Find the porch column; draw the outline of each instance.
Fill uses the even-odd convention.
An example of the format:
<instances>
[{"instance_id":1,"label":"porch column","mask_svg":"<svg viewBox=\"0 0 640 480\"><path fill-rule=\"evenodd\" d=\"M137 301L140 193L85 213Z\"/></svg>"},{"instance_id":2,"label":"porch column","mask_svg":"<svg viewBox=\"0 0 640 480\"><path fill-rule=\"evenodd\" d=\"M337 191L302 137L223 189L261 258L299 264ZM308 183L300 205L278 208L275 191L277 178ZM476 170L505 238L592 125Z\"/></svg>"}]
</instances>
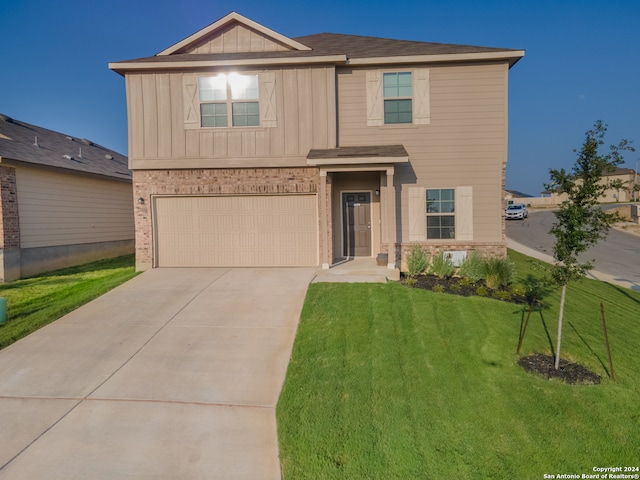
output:
<instances>
[{"instance_id":1,"label":"porch column","mask_svg":"<svg viewBox=\"0 0 640 480\"><path fill-rule=\"evenodd\" d=\"M319 200L320 204L320 223L321 259L322 269L329 269L328 227L327 206L328 201L327 196L327 171L322 169L320 171L320 196Z\"/></svg>"},{"instance_id":2,"label":"porch column","mask_svg":"<svg viewBox=\"0 0 640 480\"><path fill-rule=\"evenodd\" d=\"M387 202L386 208L387 218L388 258L388 269L396 269L396 263L396 198L394 182L394 169L389 167L386 172L387 196L386 194Z\"/></svg>"}]
</instances>

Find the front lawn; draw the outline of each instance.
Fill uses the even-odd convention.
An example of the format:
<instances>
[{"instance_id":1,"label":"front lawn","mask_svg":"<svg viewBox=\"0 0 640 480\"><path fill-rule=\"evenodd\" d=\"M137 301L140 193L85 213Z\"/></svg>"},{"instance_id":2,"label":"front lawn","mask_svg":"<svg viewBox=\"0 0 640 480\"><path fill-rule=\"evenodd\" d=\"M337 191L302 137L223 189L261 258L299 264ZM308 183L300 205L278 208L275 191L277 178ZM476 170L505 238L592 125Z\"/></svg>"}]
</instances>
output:
<instances>
[{"instance_id":1,"label":"front lawn","mask_svg":"<svg viewBox=\"0 0 640 480\"><path fill-rule=\"evenodd\" d=\"M55 271L29 278L3 284L0 284L0 297L5 297L7 304L7 320L4 325L0 325L0 348L3 348L36 330L57 319L135 276L134 257L130 255Z\"/></svg>"},{"instance_id":2,"label":"front lawn","mask_svg":"<svg viewBox=\"0 0 640 480\"><path fill-rule=\"evenodd\" d=\"M544 308L532 314L520 357L515 354L527 307L479 297L462 297L416 289L397 284L312 284L309 289L287 375L277 410L281 459L284 479L543 478L544 474L593 474L593 467L637 465L640 440L640 349L640 293L586 279L570 287L567 299L562 355L603 376L601 385L571 385L528 374L517 363L518 358L535 352L552 354L555 343L559 292L555 289L543 296ZM510 251L521 283L531 283L545 272L540 263ZM604 303L617 381L610 379L599 304Z\"/></svg>"}]
</instances>

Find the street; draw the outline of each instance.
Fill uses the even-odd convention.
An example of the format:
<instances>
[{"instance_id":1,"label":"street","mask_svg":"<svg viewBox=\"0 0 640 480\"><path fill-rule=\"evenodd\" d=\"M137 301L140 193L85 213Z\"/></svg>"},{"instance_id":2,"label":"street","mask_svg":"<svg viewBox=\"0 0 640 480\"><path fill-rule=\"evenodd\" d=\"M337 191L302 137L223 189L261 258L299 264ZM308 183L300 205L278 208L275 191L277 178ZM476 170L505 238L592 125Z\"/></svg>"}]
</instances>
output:
<instances>
[{"instance_id":1,"label":"street","mask_svg":"<svg viewBox=\"0 0 640 480\"><path fill-rule=\"evenodd\" d=\"M624 232L618 229L612 228L607 238L585 252L580 258L584 260L595 260L594 264L595 270L617 278L623 279L640 286L640 236ZM521 220L510 220L506 222L506 236L510 239L540 252L553 256L553 246L555 239L549 232L555 220L554 212L549 211L530 212L528 218Z\"/></svg>"}]
</instances>

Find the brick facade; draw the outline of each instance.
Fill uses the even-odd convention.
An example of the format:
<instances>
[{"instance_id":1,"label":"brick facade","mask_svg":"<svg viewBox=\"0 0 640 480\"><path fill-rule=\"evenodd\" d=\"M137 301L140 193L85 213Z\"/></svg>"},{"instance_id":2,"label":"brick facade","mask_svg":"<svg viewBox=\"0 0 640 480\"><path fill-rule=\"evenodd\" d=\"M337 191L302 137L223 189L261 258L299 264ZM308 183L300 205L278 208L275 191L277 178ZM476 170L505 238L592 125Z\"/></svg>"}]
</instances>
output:
<instances>
[{"instance_id":1,"label":"brick facade","mask_svg":"<svg viewBox=\"0 0 640 480\"><path fill-rule=\"evenodd\" d=\"M0 248L6 250L20 248L20 229L18 203L16 179L16 170L12 167L0 166L0 207L1 211L0 222Z\"/></svg>"},{"instance_id":2,"label":"brick facade","mask_svg":"<svg viewBox=\"0 0 640 480\"><path fill-rule=\"evenodd\" d=\"M319 170L315 168L297 168L230 169L151 170L137 170L133 172L133 188L135 207L136 249L136 261L139 270L153 266L153 227L151 207L153 195L255 195L319 193Z\"/></svg>"},{"instance_id":3,"label":"brick facade","mask_svg":"<svg viewBox=\"0 0 640 480\"><path fill-rule=\"evenodd\" d=\"M453 245L451 244L445 245L434 243L418 243L414 242L410 243L396 244L396 255L402 271L406 271L406 260L413 245L417 244L421 245L426 254L430 257L436 256L445 251L467 251L469 254L475 251L483 256L490 257L498 257L505 258L507 255L507 249L506 242L497 243L489 242L470 242L463 244L462 243ZM385 254L387 250L387 245L383 246Z\"/></svg>"}]
</instances>

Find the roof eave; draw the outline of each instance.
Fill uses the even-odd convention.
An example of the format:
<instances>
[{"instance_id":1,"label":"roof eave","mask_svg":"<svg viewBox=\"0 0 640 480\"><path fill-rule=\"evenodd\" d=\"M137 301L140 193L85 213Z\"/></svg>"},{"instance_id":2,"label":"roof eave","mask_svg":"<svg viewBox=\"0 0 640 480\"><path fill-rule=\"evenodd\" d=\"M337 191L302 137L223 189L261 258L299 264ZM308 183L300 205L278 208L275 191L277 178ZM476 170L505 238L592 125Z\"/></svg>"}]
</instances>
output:
<instances>
[{"instance_id":1,"label":"roof eave","mask_svg":"<svg viewBox=\"0 0 640 480\"><path fill-rule=\"evenodd\" d=\"M26 167L75 175L86 177L98 178L106 180L114 181L131 184L132 182L132 177L114 176L109 174L93 172L62 167L15 159L0 156L0 164L15 167Z\"/></svg>"},{"instance_id":2,"label":"roof eave","mask_svg":"<svg viewBox=\"0 0 640 480\"><path fill-rule=\"evenodd\" d=\"M131 71L137 71L198 68L217 67L240 66L259 66L282 65L311 64L347 64L347 55L329 55L327 56L316 56L289 58L282 57L278 58L245 59L225 60L206 60L154 62L113 62L108 64L110 69L122 75L126 72Z\"/></svg>"},{"instance_id":3,"label":"roof eave","mask_svg":"<svg viewBox=\"0 0 640 480\"><path fill-rule=\"evenodd\" d=\"M380 65L401 64L424 63L443 63L458 62L481 61L509 61L509 67L513 66L526 53L522 50L512 50L514 51L483 52L456 54L422 55L389 56L381 57L349 58L348 65Z\"/></svg>"},{"instance_id":4,"label":"roof eave","mask_svg":"<svg viewBox=\"0 0 640 480\"><path fill-rule=\"evenodd\" d=\"M332 158L307 158L307 164L311 166L349 165L357 165L364 164L368 165L375 164L385 164L406 163L410 160L408 156L392 156L394 157L386 156L364 156L342 157L337 156Z\"/></svg>"}]
</instances>

